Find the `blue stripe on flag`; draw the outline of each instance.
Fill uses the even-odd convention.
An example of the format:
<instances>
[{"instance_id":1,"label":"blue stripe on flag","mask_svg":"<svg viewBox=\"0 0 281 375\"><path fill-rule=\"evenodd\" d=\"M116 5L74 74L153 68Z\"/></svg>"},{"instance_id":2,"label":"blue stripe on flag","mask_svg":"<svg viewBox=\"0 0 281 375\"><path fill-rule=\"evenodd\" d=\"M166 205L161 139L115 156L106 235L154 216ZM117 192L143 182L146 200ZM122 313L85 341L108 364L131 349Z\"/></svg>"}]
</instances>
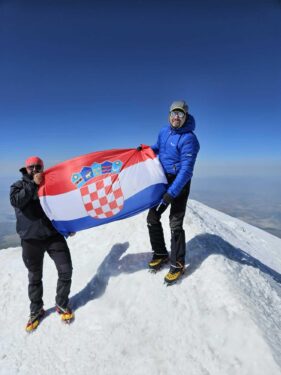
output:
<instances>
[{"instance_id":1,"label":"blue stripe on flag","mask_svg":"<svg viewBox=\"0 0 281 375\"><path fill-rule=\"evenodd\" d=\"M81 218L72 220L64 221L52 221L55 228L62 234L66 236L71 232L75 232L87 229L92 227L102 225L111 222L123 219L133 216L141 212L158 204L163 196L167 189L167 185L162 183L153 185L145 189L124 201L124 206L122 210L117 214L109 218L101 219L96 219L92 217L88 216Z\"/></svg>"}]
</instances>

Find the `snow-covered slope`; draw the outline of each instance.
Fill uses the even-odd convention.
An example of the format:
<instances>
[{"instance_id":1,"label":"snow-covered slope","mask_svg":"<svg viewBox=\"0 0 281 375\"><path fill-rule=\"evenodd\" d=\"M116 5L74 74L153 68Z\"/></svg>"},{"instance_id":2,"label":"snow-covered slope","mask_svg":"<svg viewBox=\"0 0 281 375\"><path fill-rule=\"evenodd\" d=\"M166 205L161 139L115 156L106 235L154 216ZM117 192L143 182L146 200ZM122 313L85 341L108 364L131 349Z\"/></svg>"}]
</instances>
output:
<instances>
[{"instance_id":1,"label":"snow-covered slope","mask_svg":"<svg viewBox=\"0 0 281 375\"><path fill-rule=\"evenodd\" d=\"M0 251L0 375L29 374L93 374L97 375L136 374L179 374L200 375L215 374L228 375L265 374L276 375L281 373L281 240L265 232L194 201L189 201L185 222L187 249L187 271L181 282L171 287L164 286L163 279L168 267L155 275L147 272L147 263L151 256L146 224L146 213L129 219L79 233L68 241L72 254L74 270L71 303L76 311L76 321L68 327L61 323L53 308L56 284L56 269L46 254L44 269L44 298L47 315L35 333L27 334L24 329L29 311L29 303L27 295L27 273L22 261L20 248L9 249ZM163 219L167 245L170 240L167 213Z\"/></svg>"}]
</instances>

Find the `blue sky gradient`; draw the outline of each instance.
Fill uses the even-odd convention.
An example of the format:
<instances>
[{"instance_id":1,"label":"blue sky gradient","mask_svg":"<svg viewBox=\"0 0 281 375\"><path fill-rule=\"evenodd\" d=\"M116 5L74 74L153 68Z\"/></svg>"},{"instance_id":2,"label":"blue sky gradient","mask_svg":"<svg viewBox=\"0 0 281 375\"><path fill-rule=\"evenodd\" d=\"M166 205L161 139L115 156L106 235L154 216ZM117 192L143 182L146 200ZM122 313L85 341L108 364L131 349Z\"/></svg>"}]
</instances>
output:
<instances>
[{"instance_id":1,"label":"blue sky gradient","mask_svg":"<svg viewBox=\"0 0 281 375\"><path fill-rule=\"evenodd\" d=\"M176 99L186 99L196 120L198 137L201 144L196 173L201 176L230 174L241 175L274 175L281 172L281 6L278 0L178 1L28 1L4 1L0 2L0 76L1 176L17 175L17 170L29 155L39 155L45 160L46 166L86 153L104 149L134 147L141 143L153 144L161 127L167 123L169 104Z\"/></svg>"}]
</instances>

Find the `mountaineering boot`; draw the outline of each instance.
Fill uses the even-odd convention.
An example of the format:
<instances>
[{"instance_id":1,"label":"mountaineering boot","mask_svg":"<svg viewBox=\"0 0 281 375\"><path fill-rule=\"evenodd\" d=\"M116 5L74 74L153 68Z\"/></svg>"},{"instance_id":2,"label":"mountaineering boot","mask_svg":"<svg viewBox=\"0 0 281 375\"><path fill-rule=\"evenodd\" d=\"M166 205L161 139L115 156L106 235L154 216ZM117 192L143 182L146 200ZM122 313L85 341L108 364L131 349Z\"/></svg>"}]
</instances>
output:
<instances>
[{"instance_id":1,"label":"mountaineering boot","mask_svg":"<svg viewBox=\"0 0 281 375\"><path fill-rule=\"evenodd\" d=\"M30 315L29 319L26 326L26 330L27 332L31 332L35 330L37 328L45 313L44 309L42 307L39 311L35 312L31 312Z\"/></svg>"},{"instance_id":2,"label":"mountaineering boot","mask_svg":"<svg viewBox=\"0 0 281 375\"><path fill-rule=\"evenodd\" d=\"M70 324L74 319L74 314L70 308L68 307L62 308L61 306L57 305L56 304L56 309L57 313L61 316L61 320L66 323Z\"/></svg>"},{"instance_id":3,"label":"mountaineering boot","mask_svg":"<svg viewBox=\"0 0 281 375\"><path fill-rule=\"evenodd\" d=\"M152 258L148 265L150 270L155 271L155 272L160 270L164 264L165 264L169 261L169 257L168 253L164 254L160 254L154 253Z\"/></svg>"},{"instance_id":4,"label":"mountaineering boot","mask_svg":"<svg viewBox=\"0 0 281 375\"><path fill-rule=\"evenodd\" d=\"M171 265L170 269L166 276L165 275L164 281L167 285L171 285L177 282L179 278L183 275L184 271L185 270L184 265L179 262L176 262L176 266Z\"/></svg>"}]
</instances>

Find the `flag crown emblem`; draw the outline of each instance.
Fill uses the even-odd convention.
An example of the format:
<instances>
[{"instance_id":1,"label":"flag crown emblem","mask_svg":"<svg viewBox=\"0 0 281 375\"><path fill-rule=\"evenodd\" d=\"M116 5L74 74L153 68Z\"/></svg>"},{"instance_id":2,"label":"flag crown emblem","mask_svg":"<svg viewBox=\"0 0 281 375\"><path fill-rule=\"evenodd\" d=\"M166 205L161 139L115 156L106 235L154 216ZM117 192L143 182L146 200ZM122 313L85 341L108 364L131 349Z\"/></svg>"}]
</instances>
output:
<instances>
[{"instance_id":1,"label":"flag crown emblem","mask_svg":"<svg viewBox=\"0 0 281 375\"><path fill-rule=\"evenodd\" d=\"M104 161L106 162L100 163L95 162L90 166L85 166L81 168L80 172L75 172L77 173L72 174L71 180L74 185L78 188L80 188L96 177L99 176L110 174L118 174L120 171L122 167L122 162L119 160L113 162L109 161Z\"/></svg>"}]
</instances>

